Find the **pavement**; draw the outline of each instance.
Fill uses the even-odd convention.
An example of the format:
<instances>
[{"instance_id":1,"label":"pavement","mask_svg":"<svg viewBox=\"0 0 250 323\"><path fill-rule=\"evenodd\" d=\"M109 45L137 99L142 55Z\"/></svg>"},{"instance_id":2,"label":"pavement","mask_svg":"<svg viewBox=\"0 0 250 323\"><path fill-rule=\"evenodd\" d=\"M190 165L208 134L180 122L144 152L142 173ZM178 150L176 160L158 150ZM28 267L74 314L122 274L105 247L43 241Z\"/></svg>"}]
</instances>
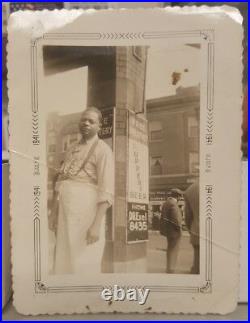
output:
<instances>
[{"instance_id":1,"label":"pavement","mask_svg":"<svg viewBox=\"0 0 250 323\"><path fill-rule=\"evenodd\" d=\"M149 238L147 252L147 273L166 273L166 255L167 241L164 236L160 235L159 231L149 231ZM181 239L180 249L177 264L176 273L181 274L188 274L191 268L193 259L193 249L191 244L189 240L190 238L188 232L184 231L183 232Z\"/></svg>"},{"instance_id":2,"label":"pavement","mask_svg":"<svg viewBox=\"0 0 250 323\"><path fill-rule=\"evenodd\" d=\"M153 231L149 230L149 239L147 245L147 273L166 273L166 256L167 240L164 236L160 235L159 231ZM192 266L193 256L193 248L190 242L190 237L188 231L183 231L182 234L177 264L176 273L184 274L188 274ZM52 231L49 230L49 264L51 265L48 272L51 272L53 263L54 254L55 238Z\"/></svg>"}]
</instances>

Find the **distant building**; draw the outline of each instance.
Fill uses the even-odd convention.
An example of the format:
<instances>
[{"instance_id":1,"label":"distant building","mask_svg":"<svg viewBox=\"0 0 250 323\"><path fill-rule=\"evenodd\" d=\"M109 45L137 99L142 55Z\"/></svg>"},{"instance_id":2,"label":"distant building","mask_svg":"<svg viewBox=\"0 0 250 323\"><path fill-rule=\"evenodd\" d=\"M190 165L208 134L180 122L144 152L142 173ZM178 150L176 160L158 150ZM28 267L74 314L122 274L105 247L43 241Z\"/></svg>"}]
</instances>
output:
<instances>
[{"instance_id":1,"label":"distant building","mask_svg":"<svg viewBox=\"0 0 250 323\"><path fill-rule=\"evenodd\" d=\"M200 94L199 87L180 88L177 89L176 95L147 100L147 115L149 130L150 186L150 208L153 213L159 214L162 203L166 200L167 192L172 188L178 188L184 191L199 175L199 124Z\"/></svg>"}]
</instances>

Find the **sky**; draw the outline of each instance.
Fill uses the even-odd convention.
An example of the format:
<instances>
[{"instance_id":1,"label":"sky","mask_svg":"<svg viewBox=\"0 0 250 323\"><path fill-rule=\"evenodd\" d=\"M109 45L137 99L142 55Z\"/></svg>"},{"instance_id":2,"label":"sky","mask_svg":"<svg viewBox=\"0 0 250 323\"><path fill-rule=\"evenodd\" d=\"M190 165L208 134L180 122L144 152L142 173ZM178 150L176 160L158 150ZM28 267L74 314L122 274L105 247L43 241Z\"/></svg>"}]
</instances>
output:
<instances>
[{"instance_id":1,"label":"sky","mask_svg":"<svg viewBox=\"0 0 250 323\"><path fill-rule=\"evenodd\" d=\"M146 99L150 99L165 96L174 95L176 90L180 86L185 87L198 85L201 79L200 72L200 49L188 46L184 45L166 46L159 48L154 47L149 48L147 63L146 90ZM83 67L69 71L48 76L45 77L45 82L46 104L48 112L57 111L61 114L67 114L82 111L86 108L87 98L87 83L88 67ZM173 72L181 73L181 78L177 85L172 85L172 78L171 76Z\"/></svg>"},{"instance_id":2,"label":"sky","mask_svg":"<svg viewBox=\"0 0 250 323\"><path fill-rule=\"evenodd\" d=\"M156 48L149 48L147 67L146 94L146 99L150 99L165 96L174 95L178 86L187 87L197 85L199 84L201 78L200 73L200 50L196 48L184 45L179 45L174 47ZM181 73L181 79L176 85L172 85L172 73L174 72Z\"/></svg>"}]
</instances>

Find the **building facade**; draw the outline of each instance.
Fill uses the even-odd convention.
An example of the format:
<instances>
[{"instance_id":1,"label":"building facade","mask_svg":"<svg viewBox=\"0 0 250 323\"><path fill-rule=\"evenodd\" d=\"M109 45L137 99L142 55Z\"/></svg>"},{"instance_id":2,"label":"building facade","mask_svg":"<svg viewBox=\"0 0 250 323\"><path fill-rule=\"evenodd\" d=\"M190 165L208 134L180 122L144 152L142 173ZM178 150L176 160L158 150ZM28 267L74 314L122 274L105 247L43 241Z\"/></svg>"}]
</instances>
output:
<instances>
[{"instance_id":1,"label":"building facade","mask_svg":"<svg viewBox=\"0 0 250 323\"><path fill-rule=\"evenodd\" d=\"M150 208L153 213L160 213L162 203L166 200L167 194L171 188L178 188L184 191L199 175L199 122L200 98L199 87L180 88L176 89L176 95L149 100L147 102L147 116L149 127L149 145L150 173L149 177L150 199Z\"/></svg>"}]
</instances>

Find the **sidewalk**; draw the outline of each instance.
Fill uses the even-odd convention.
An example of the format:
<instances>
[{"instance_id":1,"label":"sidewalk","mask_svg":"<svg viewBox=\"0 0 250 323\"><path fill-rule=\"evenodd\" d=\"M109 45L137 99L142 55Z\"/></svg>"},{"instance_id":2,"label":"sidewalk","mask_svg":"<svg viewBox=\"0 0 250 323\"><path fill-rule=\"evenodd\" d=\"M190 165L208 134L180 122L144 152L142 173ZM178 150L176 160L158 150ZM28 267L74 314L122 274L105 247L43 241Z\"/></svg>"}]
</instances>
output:
<instances>
[{"instance_id":1,"label":"sidewalk","mask_svg":"<svg viewBox=\"0 0 250 323\"><path fill-rule=\"evenodd\" d=\"M166 273L166 254L167 242L165 236L160 235L159 231L149 231L149 238L147 252L147 273ZM184 274L188 274L191 268L193 259L193 249L190 243L189 233L184 231L182 235L179 255L177 265L177 273Z\"/></svg>"}]
</instances>

